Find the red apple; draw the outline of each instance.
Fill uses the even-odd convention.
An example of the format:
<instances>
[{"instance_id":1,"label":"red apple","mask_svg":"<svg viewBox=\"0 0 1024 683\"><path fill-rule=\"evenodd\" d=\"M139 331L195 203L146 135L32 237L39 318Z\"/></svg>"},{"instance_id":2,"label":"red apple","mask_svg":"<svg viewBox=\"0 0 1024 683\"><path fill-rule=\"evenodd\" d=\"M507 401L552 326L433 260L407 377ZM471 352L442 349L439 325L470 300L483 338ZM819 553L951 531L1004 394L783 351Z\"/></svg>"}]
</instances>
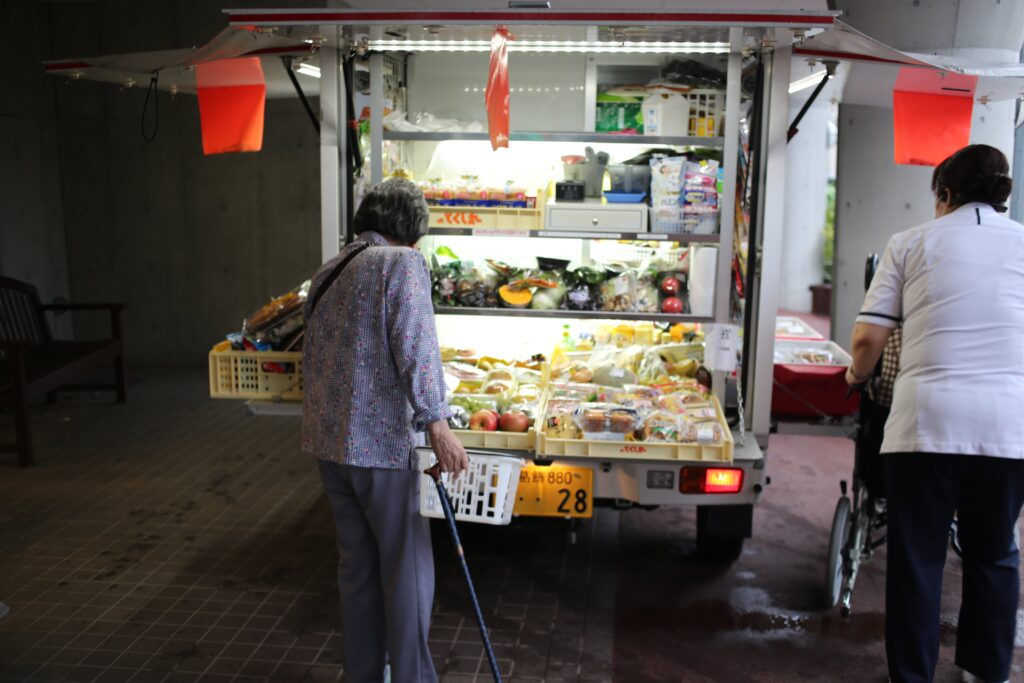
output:
<instances>
[{"instance_id":1,"label":"red apple","mask_svg":"<svg viewBox=\"0 0 1024 683\"><path fill-rule=\"evenodd\" d=\"M674 296L678 294L682 286L680 280L673 276L666 276L661 283L661 291L667 295Z\"/></svg>"},{"instance_id":2,"label":"red apple","mask_svg":"<svg viewBox=\"0 0 1024 683\"><path fill-rule=\"evenodd\" d=\"M497 414L493 411L485 409L476 411L470 418L469 425L471 430L493 431L497 430L498 424Z\"/></svg>"},{"instance_id":3,"label":"red apple","mask_svg":"<svg viewBox=\"0 0 1024 683\"><path fill-rule=\"evenodd\" d=\"M529 427L529 417L524 413L520 411L510 411L501 415L499 422L499 430L509 432L526 432Z\"/></svg>"},{"instance_id":4,"label":"red apple","mask_svg":"<svg viewBox=\"0 0 1024 683\"><path fill-rule=\"evenodd\" d=\"M682 313L684 307L681 299L677 297L667 297L662 302L661 308L663 313L674 313L672 314Z\"/></svg>"}]
</instances>

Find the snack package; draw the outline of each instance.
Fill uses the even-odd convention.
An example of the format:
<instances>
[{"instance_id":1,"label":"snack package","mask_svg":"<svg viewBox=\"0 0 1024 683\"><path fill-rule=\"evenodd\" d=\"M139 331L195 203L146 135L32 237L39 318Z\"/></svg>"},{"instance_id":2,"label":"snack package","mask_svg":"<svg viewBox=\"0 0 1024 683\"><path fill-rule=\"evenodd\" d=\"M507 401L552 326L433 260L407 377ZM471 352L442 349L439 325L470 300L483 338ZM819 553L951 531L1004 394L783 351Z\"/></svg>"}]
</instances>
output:
<instances>
[{"instance_id":1,"label":"snack package","mask_svg":"<svg viewBox=\"0 0 1024 683\"><path fill-rule=\"evenodd\" d=\"M679 197L679 202L683 209L684 232L699 234L712 234L717 230L718 220L718 199L717 184L719 165L717 161L702 159L687 162L683 174L683 189Z\"/></svg>"},{"instance_id":2,"label":"snack package","mask_svg":"<svg viewBox=\"0 0 1024 683\"><path fill-rule=\"evenodd\" d=\"M575 414L576 420L585 439L596 440L624 440L635 431L638 425L638 410L621 405L606 403L584 403L579 405Z\"/></svg>"},{"instance_id":3,"label":"snack package","mask_svg":"<svg viewBox=\"0 0 1024 683\"><path fill-rule=\"evenodd\" d=\"M800 364L823 365L837 365L834 356L829 350L814 348L800 348L788 349L776 349L774 353L774 362L777 364Z\"/></svg>"},{"instance_id":4,"label":"snack package","mask_svg":"<svg viewBox=\"0 0 1024 683\"><path fill-rule=\"evenodd\" d=\"M541 387L537 384L520 384L514 393L511 400L513 404L535 404L540 401L541 391Z\"/></svg>"},{"instance_id":5,"label":"snack package","mask_svg":"<svg viewBox=\"0 0 1024 683\"><path fill-rule=\"evenodd\" d=\"M516 381L521 385L533 385L540 384L542 379L542 373L538 370L516 366L514 370Z\"/></svg>"},{"instance_id":6,"label":"snack package","mask_svg":"<svg viewBox=\"0 0 1024 683\"><path fill-rule=\"evenodd\" d=\"M486 372L471 364L459 361L450 361L443 363L444 372L461 380L470 380L483 381L486 376Z\"/></svg>"},{"instance_id":7,"label":"snack package","mask_svg":"<svg viewBox=\"0 0 1024 683\"><path fill-rule=\"evenodd\" d=\"M626 400L635 401L655 401L662 396L662 392L658 388L637 384L628 384L622 387L622 394Z\"/></svg>"},{"instance_id":8,"label":"snack package","mask_svg":"<svg viewBox=\"0 0 1024 683\"><path fill-rule=\"evenodd\" d=\"M723 438L720 424L716 421L695 422L687 416L680 416L679 421L680 426L679 439L680 443L701 444L716 444L721 442Z\"/></svg>"},{"instance_id":9,"label":"snack package","mask_svg":"<svg viewBox=\"0 0 1024 683\"><path fill-rule=\"evenodd\" d=\"M507 380L493 380L484 383L482 387L482 393L487 394L502 396L510 399L516 388L515 383Z\"/></svg>"},{"instance_id":10,"label":"snack package","mask_svg":"<svg viewBox=\"0 0 1024 683\"><path fill-rule=\"evenodd\" d=\"M679 416L666 411L654 411L644 418L640 432L641 440L660 442L679 442Z\"/></svg>"},{"instance_id":11,"label":"snack package","mask_svg":"<svg viewBox=\"0 0 1024 683\"><path fill-rule=\"evenodd\" d=\"M451 391L455 394L474 394L483 393L483 382L474 380L460 380Z\"/></svg>"},{"instance_id":12,"label":"snack package","mask_svg":"<svg viewBox=\"0 0 1024 683\"><path fill-rule=\"evenodd\" d=\"M516 371L512 368L506 365L498 365L489 370L484 377L484 382L501 381L512 383L516 382Z\"/></svg>"}]
</instances>

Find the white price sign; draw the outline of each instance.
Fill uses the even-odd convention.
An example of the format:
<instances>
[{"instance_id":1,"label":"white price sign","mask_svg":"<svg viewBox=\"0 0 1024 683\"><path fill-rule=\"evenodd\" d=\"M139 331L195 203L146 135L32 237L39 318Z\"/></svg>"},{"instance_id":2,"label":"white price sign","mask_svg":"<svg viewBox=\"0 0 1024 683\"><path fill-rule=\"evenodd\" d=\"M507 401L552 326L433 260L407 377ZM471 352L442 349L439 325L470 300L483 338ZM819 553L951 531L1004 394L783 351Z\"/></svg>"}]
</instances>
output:
<instances>
[{"instance_id":1,"label":"white price sign","mask_svg":"<svg viewBox=\"0 0 1024 683\"><path fill-rule=\"evenodd\" d=\"M704 365L710 370L730 373L736 370L737 362L737 351L739 347L739 329L736 325L707 324L705 328L705 358Z\"/></svg>"}]
</instances>

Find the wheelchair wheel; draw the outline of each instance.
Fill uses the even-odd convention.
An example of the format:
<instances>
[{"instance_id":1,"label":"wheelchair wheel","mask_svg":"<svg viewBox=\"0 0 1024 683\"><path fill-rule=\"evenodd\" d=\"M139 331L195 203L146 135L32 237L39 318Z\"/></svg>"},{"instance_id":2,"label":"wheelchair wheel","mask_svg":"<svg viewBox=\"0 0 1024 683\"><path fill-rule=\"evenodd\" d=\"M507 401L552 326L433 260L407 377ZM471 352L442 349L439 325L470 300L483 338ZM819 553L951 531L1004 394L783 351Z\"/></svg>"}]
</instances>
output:
<instances>
[{"instance_id":1,"label":"wheelchair wheel","mask_svg":"<svg viewBox=\"0 0 1024 683\"><path fill-rule=\"evenodd\" d=\"M843 496L837 502L831 530L825 581L825 597L828 607L835 607L839 601L843 585L845 572L844 561L844 556L850 533L850 525L851 501L847 496Z\"/></svg>"}]
</instances>

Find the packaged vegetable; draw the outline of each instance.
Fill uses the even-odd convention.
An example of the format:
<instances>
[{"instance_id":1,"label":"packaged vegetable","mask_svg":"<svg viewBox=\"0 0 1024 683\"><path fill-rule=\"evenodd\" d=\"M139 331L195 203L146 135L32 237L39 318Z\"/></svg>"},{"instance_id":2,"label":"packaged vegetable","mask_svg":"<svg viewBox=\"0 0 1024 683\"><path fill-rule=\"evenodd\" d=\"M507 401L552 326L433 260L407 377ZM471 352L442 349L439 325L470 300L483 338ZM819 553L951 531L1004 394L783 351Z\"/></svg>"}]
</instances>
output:
<instances>
[{"instance_id":1,"label":"packaged vegetable","mask_svg":"<svg viewBox=\"0 0 1024 683\"><path fill-rule=\"evenodd\" d=\"M604 311L623 312L633 311L637 297L635 275L634 271L626 271L611 277L600 285L600 309Z\"/></svg>"},{"instance_id":2,"label":"packaged vegetable","mask_svg":"<svg viewBox=\"0 0 1024 683\"><path fill-rule=\"evenodd\" d=\"M655 313L660 311L660 300L658 276L658 272L647 268L643 268L637 272L635 281L636 285L636 296L633 310L637 312Z\"/></svg>"},{"instance_id":3,"label":"packaged vegetable","mask_svg":"<svg viewBox=\"0 0 1024 683\"><path fill-rule=\"evenodd\" d=\"M463 265L459 271L459 277L455 284L455 299L458 305L469 307L498 307L498 302L497 290L498 286L498 274L490 268L484 268L462 261Z\"/></svg>"},{"instance_id":4,"label":"packaged vegetable","mask_svg":"<svg viewBox=\"0 0 1024 683\"><path fill-rule=\"evenodd\" d=\"M599 306L600 299L599 286L606 278L605 271L594 268L582 267L567 272L564 279L567 287L565 303L565 307L570 310L596 310Z\"/></svg>"},{"instance_id":5,"label":"packaged vegetable","mask_svg":"<svg viewBox=\"0 0 1024 683\"><path fill-rule=\"evenodd\" d=\"M580 404L576 401L557 399L549 402L544 421L543 427L545 435L552 438L567 439L577 439L581 437L582 433L575 419L575 412Z\"/></svg>"},{"instance_id":6,"label":"packaged vegetable","mask_svg":"<svg viewBox=\"0 0 1024 683\"><path fill-rule=\"evenodd\" d=\"M468 429L470 413L464 408L458 405L450 405L450 409L452 414L448 419L449 428L463 430Z\"/></svg>"},{"instance_id":7,"label":"packaged vegetable","mask_svg":"<svg viewBox=\"0 0 1024 683\"><path fill-rule=\"evenodd\" d=\"M554 271L530 271L527 280L534 288L532 301L529 308L536 310L556 310L562 307L566 296L566 287L561 273Z\"/></svg>"},{"instance_id":8,"label":"packaged vegetable","mask_svg":"<svg viewBox=\"0 0 1024 683\"><path fill-rule=\"evenodd\" d=\"M470 416L477 411L484 409L492 410L496 412L500 412L499 408L500 402L498 396L493 394L470 394L468 395L454 395L449 398L449 405L453 407L458 406L465 410Z\"/></svg>"},{"instance_id":9,"label":"packaged vegetable","mask_svg":"<svg viewBox=\"0 0 1024 683\"><path fill-rule=\"evenodd\" d=\"M607 364L597 368L593 372L592 381L596 384L613 387L620 387L626 384L631 384L637 382L637 375L630 370L610 364Z\"/></svg>"},{"instance_id":10,"label":"packaged vegetable","mask_svg":"<svg viewBox=\"0 0 1024 683\"><path fill-rule=\"evenodd\" d=\"M669 373L668 368L661 356L655 349L649 349L645 351L638 367L637 375L639 382L646 384L659 384L668 380Z\"/></svg>"}]
</instances>

